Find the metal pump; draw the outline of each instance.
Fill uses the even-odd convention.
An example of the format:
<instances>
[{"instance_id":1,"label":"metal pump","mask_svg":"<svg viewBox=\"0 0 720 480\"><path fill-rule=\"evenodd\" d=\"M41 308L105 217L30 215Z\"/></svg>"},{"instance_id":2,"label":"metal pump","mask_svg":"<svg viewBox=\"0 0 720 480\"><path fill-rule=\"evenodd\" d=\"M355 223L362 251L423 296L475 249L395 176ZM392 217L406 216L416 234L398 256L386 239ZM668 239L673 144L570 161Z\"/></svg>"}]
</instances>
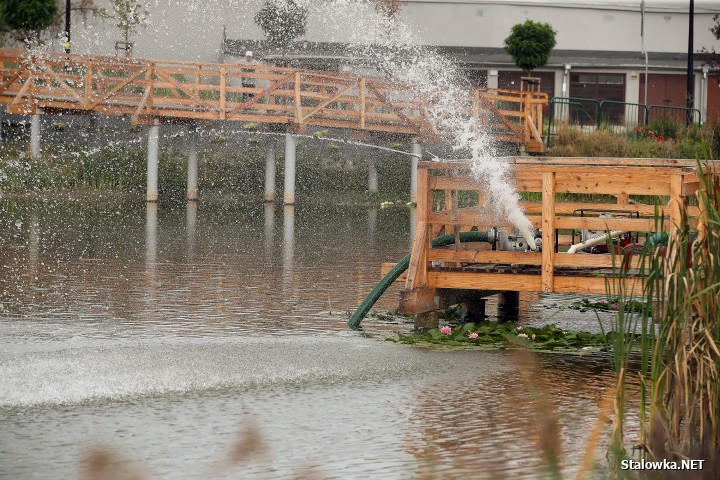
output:
<instances>
[{"instance_id":1,"label":"metal pump","mask_svg":"<svg viewBox=\"0 0 720 480\"><path fill-rule=\"evenodd\" d=\"M501 228L497 227L491 227L488 232L488 241L492 246L493 250L503 251L526 252L530 250L529 244L524 236L516 233L512 234ZM534 234L534 239L536 244L540 249L541 245L541 235L539 230L536 230Z\"/></svg>"}]
</instances>

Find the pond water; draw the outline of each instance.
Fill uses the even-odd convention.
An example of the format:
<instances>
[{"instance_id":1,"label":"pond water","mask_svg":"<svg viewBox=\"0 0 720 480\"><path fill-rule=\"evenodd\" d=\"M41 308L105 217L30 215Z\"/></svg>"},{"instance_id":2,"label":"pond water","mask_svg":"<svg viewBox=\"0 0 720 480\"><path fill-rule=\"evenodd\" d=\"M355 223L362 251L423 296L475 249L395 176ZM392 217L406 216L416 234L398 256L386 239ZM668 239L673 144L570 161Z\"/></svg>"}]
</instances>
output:
<instances>
[{"instance_id":1,"label":"pond water","mask_svg":"<svg viewBox=\"0 0 720 480\"><path fill-rule=\"evenodd\" d=\"M89 451L112 452L120 467L150 478L542 478L543 455L539 445L550 410L557 415L563 468L569 476L577 469L604 394L613 382L609 359L604 356L538 355L529 360L505 351L432 352L383 341L394 330L410 331L412 324L365 319L363 333L347 331L347 315L379 279L379 263L399 259L409 251L413 212L406 206L380 208L309 201L295 207L265 206L254 200L203 201L199 204L146 206L136 200L81 196L29 201L1 199L0 210L0 478L48 479L81 477ZM521 322L549 322L556 311L545 307L561 300L534 295L522 298ZM397 308L397 284L379 301L379 309ZM239 459L237 452L250 437L257 439L255 453ZM545 392L550 408L530 392Z\"/></svg>"}]
</instances>

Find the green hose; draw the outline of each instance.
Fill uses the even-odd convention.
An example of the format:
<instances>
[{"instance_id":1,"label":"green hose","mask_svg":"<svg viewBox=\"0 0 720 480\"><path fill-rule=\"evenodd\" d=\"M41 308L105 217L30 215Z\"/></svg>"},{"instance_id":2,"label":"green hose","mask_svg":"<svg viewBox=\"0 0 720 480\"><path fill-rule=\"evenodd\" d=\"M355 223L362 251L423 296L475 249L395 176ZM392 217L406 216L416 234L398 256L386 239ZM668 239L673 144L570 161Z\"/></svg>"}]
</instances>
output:
<instances>
[{"instance_id":1,"label":"green hose","mask_svg":"<svg viewBox=\"0 0 720 480\"><path fill-rule=\"evenodd\" d=\"M408 268L410 259L410 254L408 254L395 265L380 281L367 296L363 302L358 307L347 323L351 330L359 330L361 322L375 303L390 285ZM484 232L472 231L474 232L460 232L460 242L488 242L488 233ZM455 241L455 236L451 234L437 236L432 242L432 247L435 248L445 246L451 244Z\"/></svg>"}]
</instances>

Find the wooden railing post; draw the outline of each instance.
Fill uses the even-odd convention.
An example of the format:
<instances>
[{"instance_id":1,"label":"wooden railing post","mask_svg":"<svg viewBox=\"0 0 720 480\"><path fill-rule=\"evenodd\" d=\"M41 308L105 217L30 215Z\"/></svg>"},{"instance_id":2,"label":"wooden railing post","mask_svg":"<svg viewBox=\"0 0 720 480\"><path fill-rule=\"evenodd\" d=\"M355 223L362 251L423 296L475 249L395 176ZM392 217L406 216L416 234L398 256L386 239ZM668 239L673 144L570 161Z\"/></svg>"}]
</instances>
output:
<instances>
[{"instance_id":1,"label":"wooden railing post","mask_svg":"<svg viewBox=\"0 0 720 480\"><path fill-rule=\"evenodd\" d=\"M296 70L294 80L294 97L296 121L297 124L301 124L303 120L302 116L301 93L300 89L301 83L301 75L299 71Z\"/></svg>"},{"instance_id":2,"label":"wooden railing post","mask_svg":"<svg viewBox=\"0 0 720 480\"><path fill-rule=\"evenodd\" d=\"M149 111L153 106L153 93L154 71L154 63L150 62L148 65L146 73L147 76L146 81L146 86L147 100L145 104L145 108Z\"/></svg>"},{"instance_id":3,"label":"wooden railing post","mask_svg":"<svg viewBox=\"0 0 720 480\"><path fill-rule=\"evenodd\" d=\"M365 130L366 94L366 78L362 77L359 82L359 95L360 99L359 112L359 116L360 128Z\"/></svg>"},{"instance_id":4,"label":"wooden railing post","mask_svg":"<svg viewBox=\"0 0 720 480\"><path fill-rule=\"evenodd\" d=\"M429 188L429 171L425 168L419 168L418 173L417 223L415 235L412 248L406 283L406 290L427 286L427 274L428 252L431 245L432 239L429 233L429 226L428 222L429 214L432 209L432 193Z\"/></svg>"},{"instance_id":5,"label":"wooden railing post","mask_svg":"<svg viewBox=\"0 0 720 480\"><path fill-rule=\"evenodd\" d=\"M92 77L93 67L93 63L89 59L86 63L85 78L85 108L88 108L92 103L92 83L93 79Z\"/></svg>"},{"instance_id":6,"label":"wooden railing post","mask_svg":"<svg viewBox=\"0 0 720 480\"><path fill-rule=\"evenodd\" d=\"M556 187L556 176L555 172L544 172L542 178L542 262L541 275L542 291L551 293L554 289L554 270L555 248L555 209Z\"/></svg>"},{"instance_id":7,"label":"wooden railing post","mask_svg":"<svg viewBox=\"0 0 720 480\"><path fill-rule=\"evenodd\" d=\"M682 210L684 207L684 199L682 195L682 188L684 176L679 174L671 176L670 185L670 220L672 224L671 228L676 228L680 227L682 216Z\"/></svg>"},{"instance_id":8,"label":"wooden railing post","mask_svg":"<svg viewBox=\"0 0 720 480\"><path fill-rule=\"evenodd\" d=\"M523 110L525 115L523 115L524 121L524 142L527 147L532 135L531 132L531 125L530 125L533 121L531 117L530 93L525 92L523 95L523 100L522 104Z\"/></svg>"},{"instance_id":9,"label":"wooden railing post","mask_svg":"<svg viewBox=\"0 0 720 480\"><path fill-rule=\"evenodd\" d=\"M226 95L227 73L226 68L224 65L220 67L220 95L219 99L220 115L220 119L225 120L227 112L226 103Z\"/></svg>"}]
</instances>

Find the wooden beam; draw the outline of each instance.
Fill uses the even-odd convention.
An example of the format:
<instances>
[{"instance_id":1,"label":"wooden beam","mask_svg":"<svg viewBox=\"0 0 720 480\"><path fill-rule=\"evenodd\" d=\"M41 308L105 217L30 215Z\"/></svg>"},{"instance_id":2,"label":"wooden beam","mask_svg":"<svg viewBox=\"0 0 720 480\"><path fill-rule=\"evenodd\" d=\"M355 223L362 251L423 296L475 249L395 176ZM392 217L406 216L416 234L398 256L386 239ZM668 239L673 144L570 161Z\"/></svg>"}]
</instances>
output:
<instances>
[{"instance_id":1,"label":"wooden beam","mask_svg":"<svg viewBox=\"0 0 720 480\"><path fill-rule=\"evenodd\" d=\"M301 72L295 72L294 81L294 91L295 113L295 123L300 124L303 122L302 108L301 95Z\"/></svg>"},{"instance_id":2,"label":"wooden beam","mask_svg":"<svg viewBox=\"0 0 720 480\"><path fill-rule=\"evenodd\" d=\"M113 88L106 94L97 99L91 104L86 108L89 110L93 110L100 104L116 94L119 90L128 85L137 79L141 75L146 72L148 67L144 68L146 69L141 69L135 74L129 78L117 85Z\"/></svg>"},{"instance_id":3,"label":"wooden beam","mask_svg":"<svg viewBox=\"0 0 720 480\"><path fill-rule=\"evenodd\" d=\"M326 106L336 100L340 97L347 91L354 87L356 84L350 84L348 85L342 85L338 86L338 92L334 95L327 99L323 101L316 106L307 114L303 114L303 118L307 118L310 117L316 113L321 110Z\"/></svg>"},{"instance_id":4,"label":"wooden beam","mask_svg":"<svg viewBox=\"0 0 720 480\"><path fill-rule=\"evenodd\" d=\"M518 291L537 292L542 291L541 275L522 274L489 273L467 272L451 272L431 270L428 274L428 288L449 288L464 289ZM598 276L555 275L554 280L554 292L561 293L606 294L606 278ZM634 277L624 280L629 289L640 293L642 286L642 279Z\"/></svg>"},{"instance_id":5,"label":"wooden beam","mask_svg":"<svg viewBox=\"0 0 720 480\"><path fill-rule=\"evenodd\" d=\"M671 178L670 185L670 220L673 228L679 228L682 221L682 212L685 202L682 194L683 178L681 175L676 175Z\"/></svg>"},{"instance_id":6,"label":"wooden beam","mask_svg":"<svg viewBox=\"0 0 720 480\"><path fill-rule=\"evenodd\" d=\"M555 245L555 212L556 192L555 188L556 174L552 172L543 173L542 182L543 186L542 199L543 208L542 215L542 260L541 273L542 279L541 284L543 292L552 292L554 287L554 267Z\"/></svg>"}]
</instances>

